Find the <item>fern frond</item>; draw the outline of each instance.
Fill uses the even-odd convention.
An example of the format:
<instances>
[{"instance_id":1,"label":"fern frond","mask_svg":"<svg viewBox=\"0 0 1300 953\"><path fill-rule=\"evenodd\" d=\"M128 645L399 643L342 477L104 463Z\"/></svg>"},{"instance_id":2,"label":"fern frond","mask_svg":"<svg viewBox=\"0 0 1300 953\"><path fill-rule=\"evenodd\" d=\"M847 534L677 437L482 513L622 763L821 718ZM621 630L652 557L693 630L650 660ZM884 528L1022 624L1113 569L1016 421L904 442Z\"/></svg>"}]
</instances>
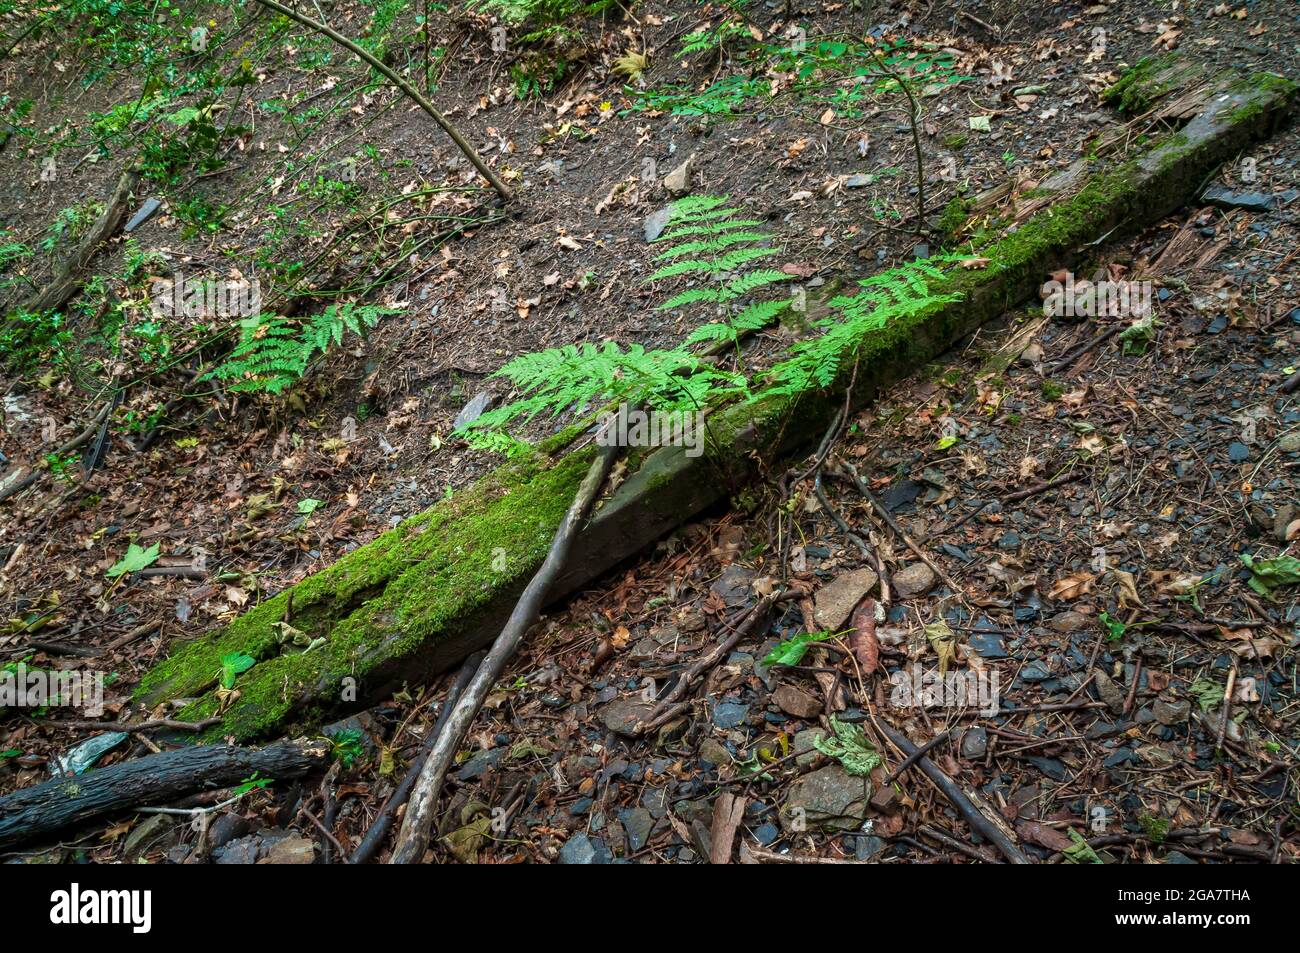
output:
<instances>
[{"instance_id":1,"label":"fern frond","mask_svg":"<svg viewBox=\"0 0 1300 953\"><path fill-rule=\"evenodd\" d=\"M687 274L702 274L715 276L731 272L752 261L776 254L776 249L766 248L748 248L734 250L706 260L699 259L680 261L662 268L650 275L647 281L655 281Z\"/></svg>"},{"instance_id":2,"label":"fern frond","mask_svg":"<svg viewBox=\"0 0 1300 953\"><path fill-rule=\"evenodd\" d=\"M764 377L774 392L792 394L811 388L823 389L832 385L845 367L857 360L863 346L873 334L898 321L907 320L941 304L961 300L961 293L932 291L931 282L944 277L944 273L933 261L952 261L954 256L943 256L928 262L912 262L860 281L861 292L854 297L836 297L828 304L841 315L822 319L813 323L822 334L798 342L791 346L789 357L768 370Z\"/></svg>"}]
</instances>

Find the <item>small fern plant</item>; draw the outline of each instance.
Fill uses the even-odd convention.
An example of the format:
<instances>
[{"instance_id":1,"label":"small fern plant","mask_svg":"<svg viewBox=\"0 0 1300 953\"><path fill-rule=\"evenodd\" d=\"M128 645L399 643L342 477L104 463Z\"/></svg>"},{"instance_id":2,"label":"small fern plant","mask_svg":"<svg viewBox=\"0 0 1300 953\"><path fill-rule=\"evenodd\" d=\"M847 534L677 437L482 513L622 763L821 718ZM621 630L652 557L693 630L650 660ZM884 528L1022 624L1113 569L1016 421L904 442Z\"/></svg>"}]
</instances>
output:
<instances>
[{"instance_id":1,"label":"small fern plant","mask_svg":"<svg viewBox=\"0 0 1300 953\"><path fill-rule=\"evenodd\" d=\"M519 395L516 400L487 412L457 431L472 447L515 455L529 446L506 432L507 428L526 424L543 413L553 418L569 410L580 412L613 403L645 406L660 411L696 411L717 400L747 393L744 375L719 370L683 348L648 350L636 343L625 348L611 341L600 346L590 343L572 344L523 355L513 360L491 376L510 380Z\"/></svg>"},{"instance_id":2,"label":"small fern plant","mask_svg":"<svg viewBox=\"0 0 1300 953\"><path fill-rule=\"evenodd\" d=\"M232 391L279 394L303 376L312 360L330 348L341 344L347 331L362 337L385 316L399 313L400 309L349 302L329 305L320 313L301 321L270 315L256 315L240 322L240 340L225 360L203 378L227 382Z\"/></svg>"},{"instance_id":3,"label":"small fern plant","mask_svg":"<svg viewBox=\"0 0 1300 953\"><path fill-rule=\"evenodd\" d=\"M910 262L857 282L863 290L852 296L841 295L828 301L829 306L840 314L809 322L820 333L797 342L789 348L789 357L772 366L762 377L773 394L797 394L810 389L821 390L832 385L843 369L854 363L871 337L893 322L909 319L940 304L961 300L962 295L954 291L936 291L932 286L945 279L945 271L940 266L962 260L962 255L936 255L927 259Z\"/></svg>"},{"instance_id":4,"label":"small fern plant","mask_svg":"<svg viewBox=\"0 0 1300 953\"><path fill-rule=\"evenodd\" d=\"M790 347L788 357L767 370L762 377L769 391L776 394L795 394L810 389L823 389L832 385L843 369L855 363L871 337L891 323L908 319L942 304L961 300L962 293L936 291L934 285L945 279L946 271L940 266L957 262L968 255L937 255L928 259L909 262L899 267L877 274L858 283L863 290L853 296L837 296L827 304L840 313L810 322L813 329L821 332L797 342Z\"/></svg>"},{"instance_id":5,"label":"small fern plant","mask_svg":"<svg viewBox=\"0 0 1300 953\"><path fill-rule=\"evenodd\" d=\"M667 228L656 243L676 243L656 257L655 262L666 262L646 279L649 283L686 275L711 282L708 286L696 286L677 294L657 307L662 311L702 304L712 305L722 320L704 324L686 337L685 345L724 343L736 344L741 335L767 326L792 304L788 298L743 303L757 292L772 285L791 280L792 276L773 268L742 269L779 251L768 244L772 236L761 229L762 221L738 217L739 211L726 205L727 197L700 196L682 199L672 204Z\"/></svg>"}]
</instances>

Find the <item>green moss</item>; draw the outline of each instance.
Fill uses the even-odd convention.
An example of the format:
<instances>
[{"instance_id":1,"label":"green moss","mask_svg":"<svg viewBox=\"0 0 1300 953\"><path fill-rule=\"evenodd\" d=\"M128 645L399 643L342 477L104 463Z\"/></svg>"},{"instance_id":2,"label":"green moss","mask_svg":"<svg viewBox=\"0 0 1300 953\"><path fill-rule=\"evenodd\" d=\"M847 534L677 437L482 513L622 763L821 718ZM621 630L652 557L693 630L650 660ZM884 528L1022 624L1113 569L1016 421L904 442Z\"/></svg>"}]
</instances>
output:
<instances>
[{"instance_id":1,"label":"green moss","mask_svg":"<svg viewBox=\"0 0 1300 953\"><path fill-rule=\"evenodd\" d=\"M955 244L960 238L971 215L972 209L972 204L970 200L962 196L954 196L948 203L940 217L938 225L946 241L951 244Z\"/></svg>"},{"instance_id":2,"label":"green moss","mask_svg":"<svg viewBox=\"0 0 1300 953\"><path fill-rule=\"evenodd\" d=\"M1234 125L1258 120L1278 99L1284 100L1292 98L1299 88L1295 82L1276 74L1258 71L1231 84L1230 91L1235 94L1248 96L1246 100L1235 107L1228 109L1226 116L1221 112L1218 118Z\"/></svg>"},{"instance_id":3,"label":"green moss","mask_svg":"<svg viewBox=\"0 0 1300 953\"><path fill-rule=\"evenodd\" d=\"M548 466L541 455L502 467L465 492L409 520L326 569L260 605L205 639L187 644L147 674L136 693L143 699L201 696L181 712L184 718L212 717L220 706L214 688L222 654L243 650L259 661L235 683L240 696L213 734L249 738L297 710L315 696L342 700L343 678L362 680L387 661L405 658L426 641L442 639L503 586L522 585L540 563L595 450L589 447ZM290 623L313 638L325 637L325 644L310 652L280 654L276 624L287 615Z\"/></svg>"},{"instance_id":4,"label":"green moss","mask_svg":"<svg viewBox=\"0 0 1300 953\"><path fill-rule=\"evenodd\" d=\"M1123 73L1117 82L1102 92L1101 97L1103 101L1115 107L1122 113L1133 114L1145 113L1162 96L1171 90L1177 76L1182 74L1181 59L1177 54L1172 53L1159 56L1144 57L1135 65Z\"/></svg>"},{"instance_id":5,"label":"green moss","mask_svg":"<svg viewBox=\"0 0 1300 953\"><path fill-rule=\"evenodd\" d=\"M138 695L147 701L198 696L182 713L187 719L209 716L220 706L214 688L221 655L238 649L259 660L236 684L241 695L212 734L250 738L297 718L307 721L339 702L344 678L366 679L368 697L386 680L419 679L428 673L431 652L478 633L486 614L507 609L541 560L596 448L588 447L553 461L540 452L502 467L470 489L408 521L320 573L260 605L211 636L183 646L146 676ZM1123 228L1151 220L1185 201L1204 177L1259 131L1259 123L1228 130L1168 135L1147 151L1093 173L1077 193L1050 206L1010 233L972 242L989 265L953 273L935 292L959 292L964 299L956 305L939 304L879 330L857 354L859 398L915 370L983 323L1032 296L1047 273L1077 250ZM698 466L654 471L643 480L651 492L628 503L663 511L677 502L669 488L708 479L720 495L769 460L819 434L841 402L847 367L839 389L791 396L762 393L710 416L705 472ZM274 623L285 619L325 644L309 653L281 654ZM1250 99L1277 112L1295 88L1268 80ZM579 431L571 429L545 449L569 447ZM628 461L634 472L644 455L633 455Z\"/></svg>"}]
</instances>

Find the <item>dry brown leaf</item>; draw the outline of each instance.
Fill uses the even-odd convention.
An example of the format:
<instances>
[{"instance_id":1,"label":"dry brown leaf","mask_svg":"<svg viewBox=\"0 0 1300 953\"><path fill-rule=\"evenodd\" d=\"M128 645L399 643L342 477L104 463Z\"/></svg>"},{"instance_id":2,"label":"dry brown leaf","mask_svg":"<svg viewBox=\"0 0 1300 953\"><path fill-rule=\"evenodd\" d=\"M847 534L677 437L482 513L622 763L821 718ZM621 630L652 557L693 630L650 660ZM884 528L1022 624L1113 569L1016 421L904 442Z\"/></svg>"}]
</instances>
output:
<instances>
[{"instance_id":1,"label":"dry brown leaf","mask_svg":"<svg viewBox=\"0 0 1300 953\"><path fill-rule=\"evenodd\" d=\"M1053 600L1062 600L1071 601L1086 595L1092 591L1096 577L1088 572L1079 572L1061 578L1056 581L1048 592L1048 597Z\"/></svg>"}]
</instances>

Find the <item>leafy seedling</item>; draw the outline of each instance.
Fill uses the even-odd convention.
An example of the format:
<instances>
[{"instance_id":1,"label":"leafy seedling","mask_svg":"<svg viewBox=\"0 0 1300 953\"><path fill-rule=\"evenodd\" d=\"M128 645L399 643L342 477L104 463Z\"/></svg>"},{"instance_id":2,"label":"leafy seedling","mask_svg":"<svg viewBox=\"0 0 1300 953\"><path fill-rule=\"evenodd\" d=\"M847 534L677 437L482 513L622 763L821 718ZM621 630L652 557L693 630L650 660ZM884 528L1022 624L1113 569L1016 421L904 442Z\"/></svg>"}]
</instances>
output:
<instances>
[{"instance_id":1,"label":"leafy seedling","mask_svg":"<svg viewBox=\"0 0 1300 953\"><path fill-rule=\"evenodd\" d=\"M334 733L331 737L331 755L338 760L344 770L349 770L364 753L364 748L362 743L363 733L357 729L344 729Z\"/></svg>"},{"instance_id":2,"label":"leafy seedling","mask_svg":"<svg viewBox=\"0 0 1300 953\"><path fill-rule=\"evenodd\" d=\"M233 652L223 656L221 660L222 668L220 678L221 687L228 691L233 689L237 677L255 665L256 661L253 657L241 652Z\"/></svg>"},{"instance_id":3,"label":"leafy seedling","mask_svg":"<svg viewBox=\"0 0 1300 953\"><path fill-rule=\"evenodd\" d=\"M1099 615L1099 621L1106 631L1107 640L1111 642L1117 642L1122 639L1126 631L1127 627L1125 623L1110 616L1108 612L1104 611Z\"/></svg>"},{"instance_id":4,"label":"leafy seedling","mask_svg":"<svg viewBox=\"0 0 1300 953\"><path fill-rule=\"evenodd\" d=\"M273 779L263 778L258 778L258 772L255 771L249 778L244 780L234 791L234 796L241 796L255 790L261 790L273 783Z\"/></svg>"}]
</instances>

